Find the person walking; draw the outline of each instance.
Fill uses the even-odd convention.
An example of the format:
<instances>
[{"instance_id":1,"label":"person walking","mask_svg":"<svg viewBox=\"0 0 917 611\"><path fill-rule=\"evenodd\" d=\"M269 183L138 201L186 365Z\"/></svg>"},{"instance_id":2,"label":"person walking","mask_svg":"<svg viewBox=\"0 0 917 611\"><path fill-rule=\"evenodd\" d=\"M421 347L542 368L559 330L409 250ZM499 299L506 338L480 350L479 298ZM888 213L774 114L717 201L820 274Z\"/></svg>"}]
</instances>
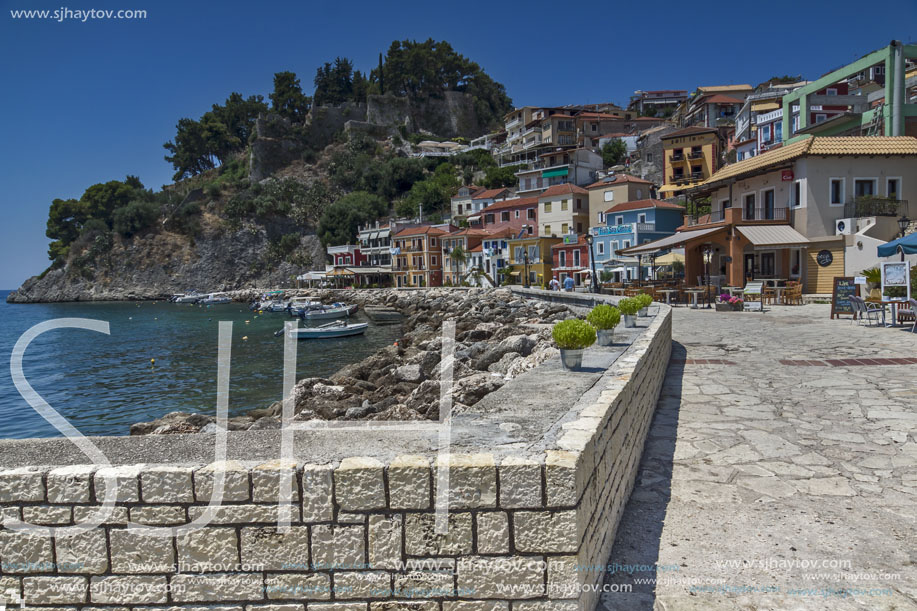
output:
<instances>
[{"instance_id":1,"label":"person walking","mask_svg":"<svg viewBox=\"0 0 917 611\"><path fill-rule=\"evenodd\" d=\"M575 283L572 276L567 276L564 280L563 284L565 292L573 292Z\"/></svg>"},{"instance_id":2,"label":"person walking","mask_svg":"<svg viewBox=\"0 0 917 611\"><path fill-rule=\"evenodd\" d=\"M559 291L560 289L560 283L556 277L553 277L550 283L550 290L553 291Z\"/></svg>"}]
</instances>

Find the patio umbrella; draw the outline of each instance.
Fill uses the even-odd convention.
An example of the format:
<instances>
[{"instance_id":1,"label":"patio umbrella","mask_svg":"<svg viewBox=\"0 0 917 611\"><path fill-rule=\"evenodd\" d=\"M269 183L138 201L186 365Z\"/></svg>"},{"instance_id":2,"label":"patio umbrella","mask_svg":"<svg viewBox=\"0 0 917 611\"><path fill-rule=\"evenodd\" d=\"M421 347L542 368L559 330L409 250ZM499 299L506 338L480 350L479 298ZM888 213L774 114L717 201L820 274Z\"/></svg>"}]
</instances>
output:
<instances>
[{"instance_id":1,"label":"patio umbrella","mask_svg":"<svg viewBox=\"0 0 917 611\"><path fill-rule=\"evenodd\" d=\"M655 262L657 266L671 265L675 262L679 262L684 263L685 258L684 254L672 253L671 252L667 254L662 256L656 257Z\"/></svg>"},{"instance_id":2,"label":"patio umbrella","mask_svg":"<svg viewBox=\"0 0 917 611\"><path fill-rule=\"evenodd\" d=\"M917 232L915 232L877 247L878 256L883 257L888 257L893 256L899 252L899 248L905 254L917 254Z\"/></svg>"}]
</instances>

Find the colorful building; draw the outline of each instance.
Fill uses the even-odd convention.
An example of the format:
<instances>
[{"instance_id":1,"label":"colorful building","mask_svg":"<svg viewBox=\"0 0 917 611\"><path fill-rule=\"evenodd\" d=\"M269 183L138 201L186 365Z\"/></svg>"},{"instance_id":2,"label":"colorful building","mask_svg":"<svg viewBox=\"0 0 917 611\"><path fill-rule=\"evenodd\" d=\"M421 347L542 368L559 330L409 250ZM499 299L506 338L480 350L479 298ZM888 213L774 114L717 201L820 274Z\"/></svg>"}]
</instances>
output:
<instances>
[{"instance_id":1,"label":"colorful building","mask_svg":"<svg viewBox=\"0 0 917 611\"><path fill-rule=\"evenodd\" d=\"M485 231L492 233L505 229L510 229L515 236L522 232L526 235L537 235L538 197L525 197L508 199L492 204L481 211L482 227Z\"/></svg>"},{"instance_id":2,"label":"colorful building","mask_svg":"<svg viewBox=\"0 0 917 611\"><path fill-rule=\"evenodd\" d=\"M443 228L429 225L403 229L393 237L393 273L395 286L429 287L442 285L442 253L440 239L456 228L449 226Z\"/></svg>"},{"instance_id":3,"label":"colorful building","mask_svg":"<svg viewBox=\"0 0 917 611\"><path fill-rule=\"evenodd\" d=\"M542 236L561 236L570 233L583 233L589 225L589 193L586 189L570 184L561 184L549 188L539 196L538 213L538 233Z\"/></svg>"},{"instance_id":4,"label":"colorful building","mask_svg":"<svg viewBox=\"0 0 917 611\"><path fill-rule=\"evenodd\" d=\"M604 225L604 212L609 208L621 203L636 200L641 200L651 197L653 184L649 181L627 174L620 174L610 173L600 178L595 182L585 187L588 192L589 204L589 226Z\"/></svg>"},{"instance_id":5,"label":"colorful building","mask_svg":"<svg viewBox=\"0 0 917 611\"><path fill-rule=\"evenodd\" d=\"M717 129L705 127L688 127L660 137L663 145L664 184L658 191L665 198L676 196L708 179L718 168L719 138Z\"/></svg>"},{"instance_id":6,"label":"colorful building","mask_svg":"<svg viewBox=\"0 0 917 611\"><path fill-rule=\"evenodd\" d=\"M466 276L472 268L472 250L481 245L482 240L491 234L480 229L464 228L441 236L440 241L442 246L443 268L443 282L456 286L460 285L466 280Z\"/></svg>"},{"instance_id":7,"label":"colorful building","mask_svg":"<svg viewBox=\"0 0 917 611\"><path fill-rule=\"evenodd\" d=\"M529 168L515 173L519 180L517 195L522 196L530 196L539 194L552 186L566 184L585 185L594 182L597 172L603 169L602 156L586 148L575 149L571 148L564 150L554 150L539 154L539 161L535 163Z\"/></svg>"},{"instance_id":8,"label":"colorful building","mask_svg":"<svg viewBox=\"0 0 917 611\"><path fill-rule=\"evenodd\" d=\"M680 205L660 200L646 199L616 204L604 213L604 223L591 227L590 231L594 237L593 252L597 269L617 270L621 278L626 279L644 278L650 267L644 268L644 273L640 271L644 264L650 264L651 260L621 255L618 251L673 235L683 223L684 208Z\"/></svg>"},{"instance_id":9,"label":"colorful building","mask_svg":"<svg viewBox=\"0 0 917 611\"><path fill-rule=\"evenodd\" d=\"M340 245L336 246L327 246L327 252L332 260L332 265L336 267L345 266L358 266L363 265L366 259L362 253L359 245Z\"/></svg>"},{"instance_id":10,"label":"colorful building","mask_svg":"<svg viewBox=\"0 0 917 611\"><path fill-rule=\"evenodd\" d=\"M552 277L552 246L560 242L560 238L533 236L508 240L509 260L504 277L504 284L519 284L531 286L546 286Z\"/></svg>"},{"instance_id":11,"label":"colorful building","mask_svg":"<svg viewBox=\"0 0 917 611\"><path fill-rule=\"evenodd\" d=\"M807 293L830 294L835 276L853 276L876 263L876 247L897 236L900 217L917 218L917 157L917 137L808 137L738 163L726 166L690 193L691 197L711 198L711 213L698 217L688 217L675 235L624 250L625 255L646 254L684 245L686 277L691 284L709 272L713 283L743 286L750 279L799 280ZM703 258L709 252L709 265Z\"/></svg>"},{"instance_id":12,"label":"colorful building","mask_svg":"<svg viewBox=\"0 0 917 611\"><path fill-rule=\"evenodd\" d=\"M479 274L472 273L470 281L473 285L488 286L497 286L500 280L500 271L508 267L509 257L508 239L515 237L510 229L502 229L486 235L478 246L471 248L471 270L479 270Z\"/></svg>"},{"instance_id":13,"label":"colorful building","mask_svg":"<svg viewBox=\"0 0 917 611\"><path fill-rule=\"evenodd\" d=\"M576 287L587 286L591 283L591 273L589 251L589 247L585 240L585 235L565 235L563 241L552 246L552 258L553 262L552 271L553 278L557 279L562 285L567 277L572 277Z\"/></svg>"}]
</instances>

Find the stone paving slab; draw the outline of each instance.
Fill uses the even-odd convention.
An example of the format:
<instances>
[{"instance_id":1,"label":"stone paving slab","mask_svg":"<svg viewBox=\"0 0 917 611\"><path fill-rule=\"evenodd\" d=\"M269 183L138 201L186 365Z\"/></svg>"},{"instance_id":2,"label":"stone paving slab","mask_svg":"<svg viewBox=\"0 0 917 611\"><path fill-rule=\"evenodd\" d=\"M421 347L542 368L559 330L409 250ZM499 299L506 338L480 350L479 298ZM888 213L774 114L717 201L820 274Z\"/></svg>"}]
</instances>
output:
<instances>
[{"instance_id":1,"label":"stone paving slab","mask_svg":"<svg viewBox=\"0 0 917 611\"><path fill-rule=\"evenodd\" d=\"M869 328L829 317L829 305L773 307L765 313L729 313L681 308L674 309L672 361L643 454L637 483L620 525L609 563L608 588L597 608L610 611L795 610L917 610L917 364L917 335L902 329Z\"/></svg>"}]
</instances>

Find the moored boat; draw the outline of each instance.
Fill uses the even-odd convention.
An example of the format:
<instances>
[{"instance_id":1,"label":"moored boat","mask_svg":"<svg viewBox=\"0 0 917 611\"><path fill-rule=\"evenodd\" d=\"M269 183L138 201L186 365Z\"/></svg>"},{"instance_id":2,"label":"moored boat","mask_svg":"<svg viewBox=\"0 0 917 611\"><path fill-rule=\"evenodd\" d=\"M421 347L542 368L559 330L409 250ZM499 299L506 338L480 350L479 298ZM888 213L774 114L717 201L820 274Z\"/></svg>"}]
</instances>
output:
<instances>
[{"instance_id":1,"label":"moored boat","mask_svg":"<svg viewBox=\"0 0 917 611\"><path fill-rule=\"evenodd\" d=\"M224 304L229 303L232 301L230 297L224 294L220 293L211 293L204 296L197 301L198 304L205 305L209 305Z\"/></svg>"},{"instance_id":2,"label":"moored boat","mask_svg":"<svg viewBox=\"0 0 917 611\"><path fill-rule=\"evenodd\" d=\"M317 327L309 328L301 328L293 329L288 332L290 336L299 339L313 339L334 338L351 336L363 334L368 327L368 323L347 323L344 321L335 321Z\"/></svg>"},{"instance_id":3,"label":"moored boat","mask_svg":"<svg viewBox=\"0 0 917 611\"><path fill-rule=\"evenodd\" d=\"M299 315L302 320L318 320L348 317L357 311L358 305L350 305L338 303L314 309L309 309L301 311Z\"/></svg>"}]
</instances>

